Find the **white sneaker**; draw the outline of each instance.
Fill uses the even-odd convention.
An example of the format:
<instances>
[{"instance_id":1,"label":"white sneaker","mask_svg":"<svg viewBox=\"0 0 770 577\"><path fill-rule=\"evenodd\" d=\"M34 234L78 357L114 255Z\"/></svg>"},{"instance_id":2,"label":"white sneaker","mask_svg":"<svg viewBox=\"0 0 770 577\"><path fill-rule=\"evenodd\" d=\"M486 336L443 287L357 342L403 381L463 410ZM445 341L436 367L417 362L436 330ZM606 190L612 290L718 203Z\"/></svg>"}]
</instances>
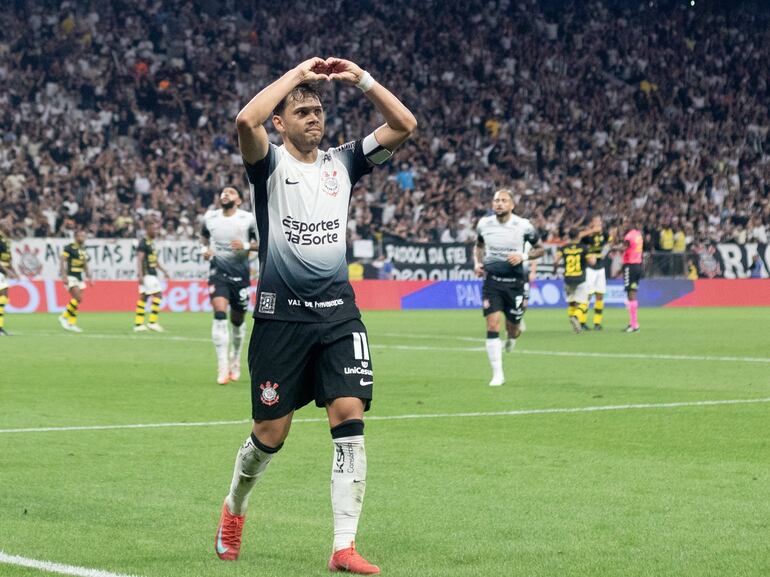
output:
<instances>
[{"instance_id":1,"label":"white sneaker","mask_svg":"<svg viewBox=\"0 0 770 577\"><path fill-rule=\"evenodd\" d=\"M515 347L516 341L516 339L512 339L510 338L505 341L504 350L507 354L513 351Z\"/></svg>"},{"instance_id":2,"label":"white sneaker","mask_svg":"<svg viewBox=\"0 0 770 577\"><path fill-rule=\"evenodd\" d=\"M164 332L164 330L162 326L157 323L148 323L147 326L148 329L157 332Z\"/></svg>"},{"instance_id":3,"label":"white sneaker","mask_svg":"<svg viewBox=\"0 0 770 577\"><path fill-rule=\"evenodd\" d=\"M240 359L231 358L230 362L229 377L230 381L237 381L240 379L241 373Z\"/></svg>"},{"instance_id":4,"label":"white sneaker","mask_svg":"<svg viewBox=\"0 0 770 577\"><path fill-rule=\"evenodd\" d=\"M225 385L229 383L230 377L229 367L223 367L225 368L220 367L218 370L217 384L221 385Z\"/></svg>"},{"instance_id":5,"label":"white sneaker","mask_svg":"<svg viewBox=\"0 0 770 577\"><path fill-rule=\"evenodd\" d=\"M67 319L63 316L59 316L58 319L59 322L61 327L65 330L69 331L70 330L70 326Z\"/></svg>"},{"instance_id":6,"label":"white sneaker","mask_svg":"<svg viewBox=\"0 0 770 577\"><path fill-rule=\"evenodd\" d=\"M76 333L81 333L83 332L81 328L76 325L70 325L70 328L67 330L69 330Z\"/></svg>"},{"instance_id":7,"label":"white sneaker","mask_svg":"<svg viewBox=\"0 0 770 577\"><path fill-rule=\"evenodd\" d=\"M133 331L137 333L140 332L145 332L149 330L147 326L143 324L139 325L134 326Z\"/></svg>"},{"instance_id":8,"label":"white sneaker","mask_svg":"<svg viewBox=\"0 0 770 577\"><path fill-rule=\"evenodd\" d=\"M492 379L489 383L489 386L499 386L503 385L505 381L504 377L501 373L500 375L494 375Z\"/></svg>"}]
</instances>

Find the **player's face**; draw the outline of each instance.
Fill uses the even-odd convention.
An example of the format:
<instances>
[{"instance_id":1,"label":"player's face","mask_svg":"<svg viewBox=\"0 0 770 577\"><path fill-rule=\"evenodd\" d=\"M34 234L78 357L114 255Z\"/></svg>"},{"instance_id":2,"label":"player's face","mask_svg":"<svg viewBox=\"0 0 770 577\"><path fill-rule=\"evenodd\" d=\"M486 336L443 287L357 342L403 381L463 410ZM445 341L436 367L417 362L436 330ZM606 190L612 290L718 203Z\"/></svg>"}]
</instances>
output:
<instances>
[{"instance_id":1,"label":"player's face","mask_svg":"<svg viewBox=\"0 0 770 577\"><path fill-rule=\"evenodd\" d=\"M74 236L75 241L76 243L81 245L85 242L86 238L86 233L83 231L77 231Z\"/></svg>"},{"instance_id":2,"label":"player's face","mask_svg":"<svg viewBox=\"0 0 770 577\"><path fill-rule=\"evenodd\" d=\"M156 234L157 234L158 226L156 223L152 222L147 224L146 229L147 235L151 238L155 238Z\"/></svg>"},{"instance_id":3,"label":"player's face","mask_svg":"<svg viewBox=\"0 0 770 577\"><path fill-rule=\"evenodd\" d=\"M602 218L599 216L593 218L591 224L593 229L601 229L603 224L602 222Z\"/></svg>"},{"instance_id":4,"label":"player's face","mask_svg":"<svg viewBox=\"0 0 770 577\"><path fill-rule=\"evenodd\" d=\"M291 100L287 105L283 114L277 117L276 127L285 139L289 139L295 147L302 152L310 152L319 146L324 134L325 124L325 117L322 105L317 98L310 97L299 101Z\"/></svg>"},{"instance_id":5,"label":"player's face","mask_svg":"<svg viewBox=\"0 0 770 577\"><path fill-rule=\"evenodd\" d=\"M220 203L223 208L227 209L232 208L235 206L239 206L241 202L240 198L236 190L228 187L222 190L220 194Z\"/></svg>"},{"instance_id":6,"label":"player's face","mask_svg":"<svg viewBox=\"0 0 770 577\"><path fill-rule=\"evenodd\" d=\"M496 193L493 199L493 210L498 217L503 217L511 214L513 207L513 200L508 194L502 193Z\"/></svg>"}]
</instances>

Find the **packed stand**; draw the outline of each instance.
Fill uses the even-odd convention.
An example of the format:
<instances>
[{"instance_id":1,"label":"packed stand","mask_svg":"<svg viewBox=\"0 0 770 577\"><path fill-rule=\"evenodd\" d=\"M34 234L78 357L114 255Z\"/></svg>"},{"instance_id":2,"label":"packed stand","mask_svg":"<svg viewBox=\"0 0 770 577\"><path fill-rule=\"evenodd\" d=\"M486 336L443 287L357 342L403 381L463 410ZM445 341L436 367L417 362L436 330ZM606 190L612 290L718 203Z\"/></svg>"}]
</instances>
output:
<instances>
[{"instance_id":1,"label":"packed stand","mask_svg":"<svg viewBox=\"0 0 770 577\"><path fill-rule=\"evenodd\" d=\"M358 187L351 202L350 238L393 238L435 242L472 241L476 219L486 212L494 189L514 187L518 213L531 218L547 239L559 239L568 228L596 213L617 225L624 214L640 214L649 245L659 245L663 229L685 234L688 245L723 240L766 243L770 227L769 90L770 20L768 7L746 2L728 12L677 2L479 2L372 3L343 0L324 3L299 2L278 11L273 3L111 2L48 2L19 0L0 9L0 109L3 145L0 151L2 213L16 236L61 236L83 226L96 237L135 237L147 216L163 220L162 238L193 238L203 215L224 185L246 186L234 131L235 114L258 90L306 57L336 55L350 58L384 80L418 116L421 133L395 156L388 172L377 172ZM373 107L353 89L334 85L326 96L328 146L368 134L378 123Z\"/></svg>"}]
</instances>

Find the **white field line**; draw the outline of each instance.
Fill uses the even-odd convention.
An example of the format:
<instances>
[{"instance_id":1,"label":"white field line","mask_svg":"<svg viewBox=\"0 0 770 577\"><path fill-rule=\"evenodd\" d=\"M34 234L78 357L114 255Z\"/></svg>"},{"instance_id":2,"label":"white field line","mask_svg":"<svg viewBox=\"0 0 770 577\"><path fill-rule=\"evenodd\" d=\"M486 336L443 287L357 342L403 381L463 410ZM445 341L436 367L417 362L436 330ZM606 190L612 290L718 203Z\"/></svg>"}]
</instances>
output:
<instances>
[{"instance_id":1,"label":"white field line","mask_svg":"<svg viewBox=\"0 0 770 577\"><path fill-rule=\"evenodd\" d=\"M0 550L0 564L4 564L13 565L35 569L48 572L81 577L137 577L132 575L120 574L102 570L62 564L46 561L36 560L14 555L9 555Z\"/></svg>"},{"instance_id":2,"label":"white field line","mask_svg":"<svg viewBox=\"0 0 770 577\"><path fill-rule=\"evenodd\" d=\"M577 351L530 350L518 348L513 351L514 354L560 357L603 358L649 360L698 361L754 363L770 364L770 357L717 356L699 355L685 355L650 353L622 353ZM480 339L468 337L449 337L445 336L386 333L380 336L432 340L455 340L479 343L478 347L453 347L430 345L413 345L369 344L372 349L416 351L459 352L481 352L486 350ZM32 333L16 333L22 336L66 336L79 339L89 338L103 340L107 339L122 340L164 340L207 343L211 342L209 338L168 335L129 335L94 333L85 333L74 335L56 332L34 332Z\"/></svg>"},{"instance_id":3,"label":"white field line","mask_svg":"<svg viewBox=\"0 0 770 577\"><path fill-rule=\"evenodd\" d=\"M643 404L633 404L559 408L529 409L502 411L446 413L410 414L383 416L367 416L366 421L388 421L451 418L466 418L562 414L587 413L611 411L642 410L693 407L770 403L770 396L766 398L715 400ZM153 429L162 428L243 425L252 422L249 420L232 420L234 421L180 422L110 425L76 426L0 429L0 434L18 433L108 430L131 429ZM296 418L291 423L310 423L327 422L326 418Z\"/></svg>"}]
</instances>

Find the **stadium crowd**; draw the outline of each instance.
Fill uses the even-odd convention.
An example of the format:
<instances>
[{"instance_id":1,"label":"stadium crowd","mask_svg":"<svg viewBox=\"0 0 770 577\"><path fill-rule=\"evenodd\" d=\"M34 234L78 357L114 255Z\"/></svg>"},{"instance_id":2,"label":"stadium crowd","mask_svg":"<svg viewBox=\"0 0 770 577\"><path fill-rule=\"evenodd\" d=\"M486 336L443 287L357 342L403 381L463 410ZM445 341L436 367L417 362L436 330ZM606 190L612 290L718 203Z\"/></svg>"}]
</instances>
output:
<instances>
[{"instance_id":1,"label":"stadium crowd","mask_svg":"<svg viewBox=\"0 0 770 577\"><path fill-rule=\"evenodd\" d=\"M768 8L747 1L727 9L702 7L700 2L556 1L373 2L354 0L293 3L292 9L265 2L77 1L16 0L0 9L0 82L2 214L13 236L62 236L81 226L97 237L136 237L148 215L163 221L160 238L191 238L223 185L246 186L233 126L236 113L262 86L309 55L337 55L354 59L399 94L420 119L420 134L397 154L388 171L376 172L357 189L351 201L351 238L397 237L407 240L445 242L473 240L475 221L486 212L494 189L513 186L517 196L516 212L532 219L547 240L563 237L564 231L594 213L617 225L624 214L640 214L648 242L658 243L663 230L685 235L688 245L712 241L767 242L770 225L770 162L768 62L770 58L770 20ZM337 121L326 127L329 147L364 135L379 123L372 108L354 89L332 87L324 103Z\"/></svg>"}]
</instances>

